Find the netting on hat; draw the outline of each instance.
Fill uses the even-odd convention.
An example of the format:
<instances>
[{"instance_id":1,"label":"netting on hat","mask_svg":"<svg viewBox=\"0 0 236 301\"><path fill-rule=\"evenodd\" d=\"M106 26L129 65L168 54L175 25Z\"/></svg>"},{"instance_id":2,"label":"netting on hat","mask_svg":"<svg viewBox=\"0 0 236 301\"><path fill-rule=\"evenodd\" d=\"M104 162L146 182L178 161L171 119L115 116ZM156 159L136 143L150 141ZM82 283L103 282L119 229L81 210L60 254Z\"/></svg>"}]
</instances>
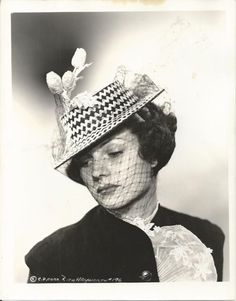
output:
<instances>
[{"instance_id":1,"label":"netting on hat","mask_svg":"<svg viewBox=\"0 0 236 301\"><path fill-rule=\"evenodd\" d=\"M86 186L96 201L107 209L123 208L141 198L147 193L151 194L155 193L155 178L159 170L167 164L175 148L176 117L170 112L171 104L165 90L158 86L146 75L131 72L122 67L120 67L112 83L93 95L93 102L91 103L90 97L81 103L71 102L69 107L58 101L57 112L58 129L57 136L54 140L53 153L55 168L67 175L72 179Z\"/></svg>"}]
</instances>

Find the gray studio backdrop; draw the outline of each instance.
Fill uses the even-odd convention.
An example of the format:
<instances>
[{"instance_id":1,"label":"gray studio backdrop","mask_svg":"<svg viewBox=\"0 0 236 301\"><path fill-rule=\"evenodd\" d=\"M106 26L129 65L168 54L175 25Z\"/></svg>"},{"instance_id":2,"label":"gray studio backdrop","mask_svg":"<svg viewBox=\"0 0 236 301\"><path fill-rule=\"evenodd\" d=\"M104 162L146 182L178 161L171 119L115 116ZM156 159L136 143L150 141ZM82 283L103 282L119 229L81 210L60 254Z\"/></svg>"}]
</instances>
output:
<instances>
[{"instance_id":1,"label":"gray studio backdrop","mask_svg":"<svg viewBox=\"0 0 236 301\"><path fill-rule=\"evenodd\" d=\"M96 204L84 187L74 183L52 169L50 161L50 139L55 125L54 114L54 100L45 83L45 74L52 70L61 75L71 68L70 60L77 47L86 49L88 61L94 64L84 72L84 79L80 82L79 90L96 91L109 77L111 81L116 67L123 62L131 68L148 69L159 84L167 88L175 104L176 115L178 119L177 142L176 150L167 167L160 172L158 179L158 197L161 203L167 207L209 220L219 225L226 234L224 280L229 280L228 261L228 158L228 137L227 64L224 64L224 47L220 41L224 40L225 28L224 14L220 12L187 12L95 12L61 13L12 13L12 45L13 123L14 131L13 147L15 152L13 160L14 168L11 179L11 184L14 188L12 194L15 209L12 219L15 229L15 279L19 282L26 282L28 270L24 263L24 256L34 244L58 228L76 222L91 208Z\"/></svg>"}]
</instances>

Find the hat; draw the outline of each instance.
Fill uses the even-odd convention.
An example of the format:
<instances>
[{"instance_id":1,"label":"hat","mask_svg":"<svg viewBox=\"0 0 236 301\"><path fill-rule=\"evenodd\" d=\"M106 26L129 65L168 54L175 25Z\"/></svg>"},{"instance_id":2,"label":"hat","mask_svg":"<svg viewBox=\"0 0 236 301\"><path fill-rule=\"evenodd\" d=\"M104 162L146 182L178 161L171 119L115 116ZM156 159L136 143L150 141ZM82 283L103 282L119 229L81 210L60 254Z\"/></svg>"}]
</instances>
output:
<instances>
[{"instance_id":1,"label":"hat","mask_svg":"<svg viewBox=\"0 0 236 301\"><path fill-rule=\"evenodd\" d=\"M74 71L66 71L62 77L51 71L47 75L47 84L50 90L54 95L56 106L56 116L58 128L57 131L57 137L53 139L52 153L54 164L54 168L58 169L74 156L84 150L97 141L138 111L147 104L153 100L159 98L161 99L160 104L163 108L163 112L169 114L165 110L169 108L169 103L165 99L164 90L153 82L146 74L133 73L129 71L123 66L119 67L115 76L111 82L96 93L92 94L86 91L73 97L71 95L78 81L83 78L79 76L80 72L92 64L85 64L86 58L86 53L84 49L77 49L71 61L72 66L74 67ZM168 103L166 108L165 103Z\"/></svg>"}]
</instances>

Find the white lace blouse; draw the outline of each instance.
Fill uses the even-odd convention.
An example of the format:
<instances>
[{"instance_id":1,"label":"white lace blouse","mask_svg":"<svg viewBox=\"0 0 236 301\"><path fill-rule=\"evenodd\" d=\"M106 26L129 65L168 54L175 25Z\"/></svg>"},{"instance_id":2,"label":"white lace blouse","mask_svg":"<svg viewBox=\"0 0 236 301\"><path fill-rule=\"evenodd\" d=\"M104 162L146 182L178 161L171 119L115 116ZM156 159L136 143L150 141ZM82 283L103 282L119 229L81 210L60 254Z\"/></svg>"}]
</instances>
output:
<instances>
[{"instance_id":1,"label":"white lace blouse","mask_svg":"<svg viewBox=\"0 0 236 301\"><path fill-rule=\"evenodd\" d=\"M217 281L217 274L212 255L211 256L212 250L203 244L198 237L181 225L163 226L164 227L155 226L151 221L158 209L158 204L153 213L147 219L137 218L132 220L124 217L122 217L123 220L138 227L146 233L151 240L155 256L157 266L157 270L160 282L177 281Z\"/></svg>"}]
</instances>

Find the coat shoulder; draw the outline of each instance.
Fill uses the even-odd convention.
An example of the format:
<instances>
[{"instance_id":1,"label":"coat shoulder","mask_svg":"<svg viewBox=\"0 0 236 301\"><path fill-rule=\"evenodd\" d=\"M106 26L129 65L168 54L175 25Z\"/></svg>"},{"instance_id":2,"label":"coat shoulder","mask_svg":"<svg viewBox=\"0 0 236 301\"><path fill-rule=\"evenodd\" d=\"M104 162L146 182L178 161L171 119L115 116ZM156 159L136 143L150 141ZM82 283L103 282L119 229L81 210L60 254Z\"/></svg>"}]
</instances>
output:
<instances>
[{"instance_id":1,"label":"coat shoulder","mask_svg":"<svg viewBox=\"0 0 236 301\"><path fill-rule=\"evenodd\" d=\"M55 231L32 247L32 249L27 253L25 257L25 261L28 267L32 270L36 269L40 266L41 269L47 269L48 264L50 263L50 270L53 266L57 269L60 253L60 246L66 244L66 242L76 237L78 237L81 242L85 239L88 240L87 236L89 235L89 229L92 229L95 222L97 216L100 214L98 205L92 209L78 222L65 227L59 229Z\"/></svg>"},{"instance_id":2,"label":"coat shoulder","mask_svg":"<svg viewBox=\"0 0 236 301\"><path fill-rule=\"evenodd\" d=\"M185 227L199 237L200 239L203 238L208 241L215 244L221 244L221 246L224 242L224 234L220 227L206 219L204 219L187 214L172 210L168 208L162 207L160 209L162 215L166 216L169 223L170 224L174 225L175 224L179 224ZM164 219L162 223L165 223Z\"/></svg>"}]
</instances>

